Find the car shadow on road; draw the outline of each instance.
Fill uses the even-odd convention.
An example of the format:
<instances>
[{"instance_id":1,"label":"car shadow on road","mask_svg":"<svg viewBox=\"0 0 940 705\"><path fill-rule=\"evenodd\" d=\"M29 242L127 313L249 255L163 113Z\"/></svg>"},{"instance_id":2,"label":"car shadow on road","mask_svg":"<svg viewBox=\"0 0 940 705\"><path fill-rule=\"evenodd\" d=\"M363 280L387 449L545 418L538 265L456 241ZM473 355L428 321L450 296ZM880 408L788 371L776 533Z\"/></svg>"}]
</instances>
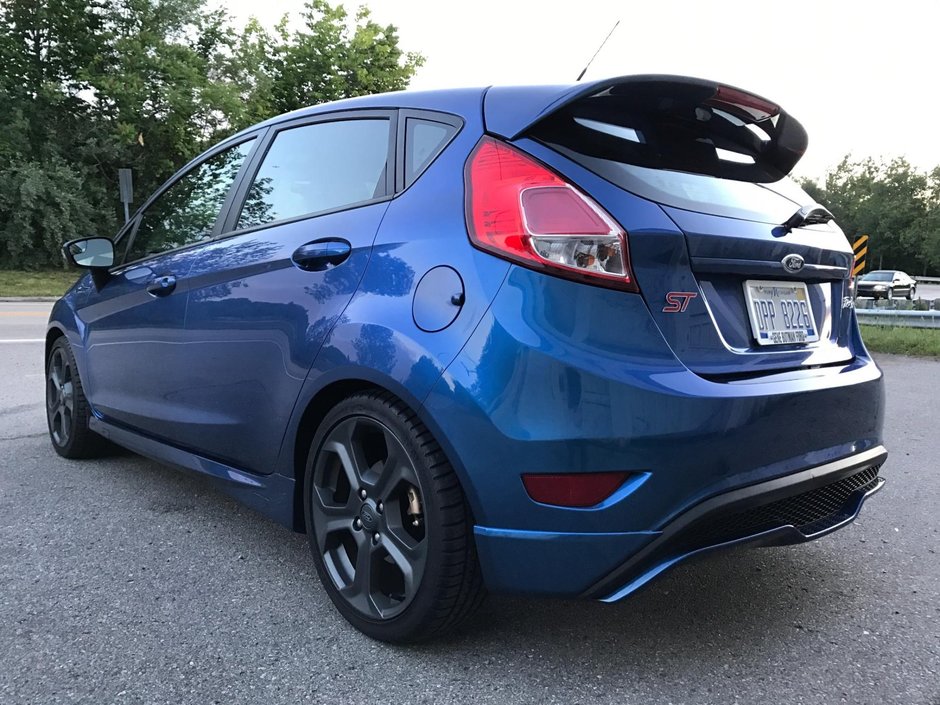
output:
<instances>
[{"instance_id":1,"label":"car shadow on road","mask_svg":"<svg viewBox=\"0 0 940 705\"><path fill-rule=\"evenodd\" d=\"M684 563L631 597L612 605L592 601L490 596L480 611L456 632L425 644L390 647L396 658L415 663L433 653L445 652L474 661L496 642L509 662L537 658L556 668L653 668L666 653L674 665L686 659L700 667L715 658L716 668L723 655L775 643L774 651L837 631L832 625L864 600L864 594L852 578L857 575L851 557L815 544L769 549L736 549ZM285 595L269 594L272 603L301 597L309 612L301 618L327 622L366 644L373 643L340 620L316 579L304 537L276 525L224 495L212 482L132 456L112 457L96 465L102 485L116 484L115 490L128 491L140 484L140 505L153 521L180 521L182 512L199 525L199 541L207 541L227 552L271 559L264 570L286 571L275 580Z\"/></svg>"}]
</instances>

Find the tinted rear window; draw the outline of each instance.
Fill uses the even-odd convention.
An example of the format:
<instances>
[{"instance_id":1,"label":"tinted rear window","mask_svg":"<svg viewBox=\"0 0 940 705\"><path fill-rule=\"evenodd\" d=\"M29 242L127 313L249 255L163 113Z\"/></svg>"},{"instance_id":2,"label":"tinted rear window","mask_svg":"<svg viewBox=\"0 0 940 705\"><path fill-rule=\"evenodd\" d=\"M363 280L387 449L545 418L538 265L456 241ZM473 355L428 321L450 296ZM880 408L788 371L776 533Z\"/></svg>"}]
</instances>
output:
<instances>
[{"instance_id":1,"label":"tinted rear window","mask_svg":"<svg viewBox=\"0 0 940 705\"><path fill-rule=\"evenodd\" d=\"M629 126L629 115L616 122L569 114L556 117L532 131L530 135L614 184L634 194L665 205L715 215L773 223L783 223L802 206L814 202L789 176L773 182L757 183L739 178L723 178L703 173L697 167L703 163L703 153L707 152L712 160L726 161L730 164L745 163L748 155L722 147L709 139L682 139L672 132L652 130L642 122ZM661 161L672 168L657 167L657 155L661 155ZM688 161L688 172L675 167ZM737 129L749 131L743 124ZM718 115L714 119L727 119Z\"/></svg>"}]
</instances>

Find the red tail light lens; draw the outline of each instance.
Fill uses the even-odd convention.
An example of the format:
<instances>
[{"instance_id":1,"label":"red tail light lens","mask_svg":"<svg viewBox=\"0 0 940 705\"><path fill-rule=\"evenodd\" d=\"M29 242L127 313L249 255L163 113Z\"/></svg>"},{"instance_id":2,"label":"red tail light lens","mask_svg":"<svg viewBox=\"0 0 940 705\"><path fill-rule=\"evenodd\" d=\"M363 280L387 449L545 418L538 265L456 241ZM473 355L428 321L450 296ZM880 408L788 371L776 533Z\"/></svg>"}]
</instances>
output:
<instances>
[{"instance_id":1,"label":"red tail light lens","mask_svg":"<svg viewBox=\"0 0 940 705\"><path fill-rule=\"evenodd\" d=\"M620 488L631 474L627 472L602 472L596 473L548 474L522 474L523 484L530 497L537 502L558 506L579 508L592 507L604 501Z\"/></svg>"},{"instance_id":2,"label":"red tail light lens","mask_svg":"<svg viewBox=\"0 0 940 705\"><path fill-rule=\"evenodd\" d=\"M544 165L513 147L489 137L484 137L469 158L466 168L466 204L468 227L471 241L478 247L531 268L589 283L636 292L637 288L630 268L626 233L596 202Z\"/></svg>"}]
</instances>

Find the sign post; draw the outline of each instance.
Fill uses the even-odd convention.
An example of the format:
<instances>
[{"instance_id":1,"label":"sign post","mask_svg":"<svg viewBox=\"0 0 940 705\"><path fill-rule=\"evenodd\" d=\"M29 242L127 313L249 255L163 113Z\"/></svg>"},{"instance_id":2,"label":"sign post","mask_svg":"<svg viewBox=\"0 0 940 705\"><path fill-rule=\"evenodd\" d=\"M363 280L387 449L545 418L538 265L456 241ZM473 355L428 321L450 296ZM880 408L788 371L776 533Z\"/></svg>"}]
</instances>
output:
<instances>
[{"instance_id":1,"label":"sign post","mask_svg":"<svg viewBox=\"0 0 940 705\"><path fill-rule=\"evenodd\" d=\"M868 250L868 245L869 235L861 235L853 242L854 260L854 265L852 275L856 276L865 269L865 260Z\"/></svg>"},{"instance_id":2,"label":"sign post","mask_svg":"<svg viewBox=\"0 0 940 705\"><path fill-rule=\"evenodd\" d=\"M129 221L129 204L133 202L133 193L132 170L129 168L119 168L119 177L120 197L124 207L125 223Z\"/></svg>"}]
</instances>

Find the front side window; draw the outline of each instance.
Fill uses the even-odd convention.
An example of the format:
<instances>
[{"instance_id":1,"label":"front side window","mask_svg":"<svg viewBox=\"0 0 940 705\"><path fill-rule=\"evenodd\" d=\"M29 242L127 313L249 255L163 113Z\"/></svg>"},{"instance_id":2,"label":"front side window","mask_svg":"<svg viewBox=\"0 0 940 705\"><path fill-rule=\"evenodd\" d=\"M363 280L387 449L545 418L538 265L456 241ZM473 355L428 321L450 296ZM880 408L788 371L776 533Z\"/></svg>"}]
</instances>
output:
<instances>
[{"instance_id":1,"label":"front side window","mask_svg":"<svg viewBox=\"0 0 940 705\"><path fill-rule=\"evenodd\" d=\"M276 135L249 189L237 226L241 229L287 219L336 209L369 201L386 195L386 171L389 147L389 119L380 118L345 120L307 125L283 130Z\"/></svg>"},{"instance_id":2,"label":"front side window","mask_svg":"<svg viewBox=\"0 0 940 705\"><path fill-rule=\"evenodd\" d=\"M179 179L143 212L140 223L126 254L125 261L130 262L197 242L210 236L227 194L252 146L252 139L222 152L206 160Z\"/></svg>"}]
</instances>

